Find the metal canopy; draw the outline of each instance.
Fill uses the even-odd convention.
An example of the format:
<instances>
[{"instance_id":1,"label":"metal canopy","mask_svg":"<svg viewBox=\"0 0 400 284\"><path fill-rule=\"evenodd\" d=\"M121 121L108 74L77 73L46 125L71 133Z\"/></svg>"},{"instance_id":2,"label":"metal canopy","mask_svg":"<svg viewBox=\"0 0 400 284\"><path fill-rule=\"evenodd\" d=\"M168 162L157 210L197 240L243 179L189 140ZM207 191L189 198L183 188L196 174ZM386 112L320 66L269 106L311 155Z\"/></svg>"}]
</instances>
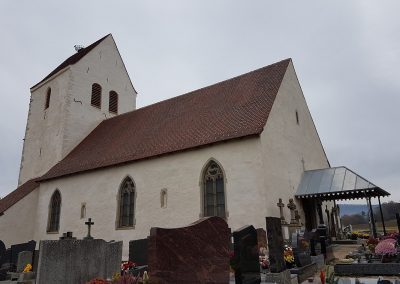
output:
<instances>
[{"instance_id":1,"label":"metal canopy","mask_svg":"<svg viewBox=\"0 0 400 284\"><path fill-rule=\"evenodd\" d=\"M313 198L327 201L332 200L340 200L360 198L385 196L389 196L390 194L349 169L345 167L337 167L331 168L304 171L301 182L295 195L298 198Z\"/></svg>"}]
</instances>

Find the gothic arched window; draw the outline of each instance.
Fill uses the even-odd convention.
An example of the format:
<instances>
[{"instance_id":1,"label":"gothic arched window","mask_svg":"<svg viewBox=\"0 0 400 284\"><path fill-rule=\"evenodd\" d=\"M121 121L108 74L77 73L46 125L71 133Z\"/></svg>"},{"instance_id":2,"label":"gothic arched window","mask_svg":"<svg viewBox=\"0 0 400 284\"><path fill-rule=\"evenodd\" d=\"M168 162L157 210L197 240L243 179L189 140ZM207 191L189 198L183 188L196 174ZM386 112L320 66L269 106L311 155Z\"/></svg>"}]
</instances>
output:
<instances>
[{"instance_id":1,"label":"gothic arched window","mask_svg":"<svg viewBox=\"0 0 400 284\"><path fill-rule=\"evenodd\" d=\"M214 161L210 161L207 165L204 172L203 181L203 216L216 216L224 218L226 217L225 202L224 177L223 172L220 166Z\"/></svg>"},{"instance_id":2,"label":"gothic arched window","mask_svg":"<svg viewBox=\"0 0 400 284\"><path fill-rule=\"evenodd\" d=\"M167 189L162 189L160 193L160 198L161 208L166 208L167 206Z\"/></svg>"},{"instance_id":3,"label":"gothic arched window","mask_svg":"<svg viewBox=\"0 0 400 284\"><path fill-rule=\"evenodd\" d=\"M52 88L48 88L46 94L45 109L49 108L50 103L51 89Z\"/></svg>"},{"instance_id":4,"label":"gothic arched window","mask_svg":"<svg viewBox=\"0 0 400 284\"><path fill-rule=\"evenodd\" d=\"M119 202L118 209L119 207L118 223L118 227L121 228L129 227L133 227L135 222L134 216L135 198L135 187L134 183L132 179L127 176L122 183L119 192Z\"/></svg>"},{"instance_id":5,"label":"gothic arched window","mask_svg":"<svg viewBox=\"0 0 400 284\"><path fill-rule=\"evenodd\" d=\"M50 201L49 208L49 215L47 232L58 232L59 230L60 213L61 207L61 197L60 193L57 189L53 194Z\"/></svg>"},{"instance_id":6,"label":"gothic arched window","mask_svg":"<svg viewBox=\"0 0 400 284\"><path fill-rule=\"evenodd\" d=\"M118 94L114 91L110 91L109 96L109 112L115 113L116 115L118 112Z\"/></svg>"},{"instance_id":7,"label":"gothic arched window","mask_svg":"<svg viewBox=\"0 0 400 284\"><path fill-rule=\"evenodd\" d=\"M101 98L102 88L99 84L95 83L93 84L92 85L92 90L91 101L91 105L97 108L101 109Z\"/></svg>"}]
</instances>

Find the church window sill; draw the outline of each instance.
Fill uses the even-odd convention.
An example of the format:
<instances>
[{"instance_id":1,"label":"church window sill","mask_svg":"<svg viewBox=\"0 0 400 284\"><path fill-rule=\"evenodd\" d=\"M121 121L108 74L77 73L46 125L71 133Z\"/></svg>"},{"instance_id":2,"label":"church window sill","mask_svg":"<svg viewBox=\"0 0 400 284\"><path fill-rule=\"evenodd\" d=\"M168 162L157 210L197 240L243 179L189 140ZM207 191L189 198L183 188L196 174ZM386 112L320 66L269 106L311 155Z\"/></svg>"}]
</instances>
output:
<instances>
[{"instance_id":1,"label":"church window sill","mask_svg":"<svg viewBox=\"0 0 400 284\"><path fill-rule=\"evenodd\" d=\"M127 227L117 227L116 230L130 230L135 229L135 226L131 226Z\"/></svg>"},{"instance_id":2,"label":"church window sill","mask_svg":"<svg viewBox=\"0 0 400 284\"><path fill-rule=\"evenodd\" d=\"M47 231L47 234L59 234L59 232L57 231Z\"/></svg>"}]
</instances>

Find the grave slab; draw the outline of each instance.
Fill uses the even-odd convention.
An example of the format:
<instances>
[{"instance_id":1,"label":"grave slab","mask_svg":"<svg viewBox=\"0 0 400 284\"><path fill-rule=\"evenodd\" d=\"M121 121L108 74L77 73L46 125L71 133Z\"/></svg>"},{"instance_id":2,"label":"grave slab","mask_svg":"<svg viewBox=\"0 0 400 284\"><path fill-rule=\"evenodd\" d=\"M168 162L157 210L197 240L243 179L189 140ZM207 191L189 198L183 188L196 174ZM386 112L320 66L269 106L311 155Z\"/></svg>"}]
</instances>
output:
<instances>
[{"instance_id":1,"label":"grave slab","mask_svg":"<svg viewBox=\"0 0 400 284\"><path fill-rule=\"evenodd\" d=\"M120 267L122 256L122 242L108 242L98 239L92 240L62 240L50 241L48 240L40 242L38 271L37 274L37 283L49 283L68 284L85 283L90 280L97 277L104 278L111 278L114 273L120 271Z\"/></svg>"},{"instance_id":2,"label":"grave slab","mask_svg":"<svg viewBox=\"0 0 400 284\"><path fill-rule=\"evenodd\" d=\"M148 262L151 281L160 284L168 283L193 284L207 283L224 284L229 283L229 260L230 230L225 220L218 217L206 217L186 227L171 229L155 228L151 228L149 240L149 247Z\"/></svg>"},{"instance_id":3,"label":"grave slab","mask_svg":"<svg viewBox=\"0 0 400 284\"><path fill-rule=\"evenodd\" d=\"M18 257L17 268L16 272L19 273L23 272L24 269L27 264L31 264L32 266L33 255L32 251L23 251L18 254Z\"/></svg>"},{"instance_id":4,"label":"grave slab","mask_svg":"<svg viewBox=\"0 0 400 284\"><path fill-rule=\"evenodd\" d=\"M233 232L234 244L234 252L236 265L235 266L235 278L236 284L257 284L261 282L260 273L260 267L259 260L258 247L257 232L253 226L245 226Z\"/></svg>"},{"instance_id":5,"label":"grave slab","mask_svg":"<svg viewBox=\"0 0 400 284\"><path fill-rule=\"evenodd\" d=\"M268 243L269 254L270 270L273 273L279 273L285 270L286 266L283 255L284 248L284 244L283 240L281 220L280 218L272 217L266 217L266 223Z\"/></svg>"},{"instance_id":6,"label":"grave slab","mask_svg":"<svg viewBox=\"0 0 400 284\"><path fill-rule=\"evenodd\" d=\"M129 242L129 261L131 261L135 263L139 266L143 266L148 264L148 239L146 238L147 239L142 239L134 240Z\"/></svg>"}]
</instances>

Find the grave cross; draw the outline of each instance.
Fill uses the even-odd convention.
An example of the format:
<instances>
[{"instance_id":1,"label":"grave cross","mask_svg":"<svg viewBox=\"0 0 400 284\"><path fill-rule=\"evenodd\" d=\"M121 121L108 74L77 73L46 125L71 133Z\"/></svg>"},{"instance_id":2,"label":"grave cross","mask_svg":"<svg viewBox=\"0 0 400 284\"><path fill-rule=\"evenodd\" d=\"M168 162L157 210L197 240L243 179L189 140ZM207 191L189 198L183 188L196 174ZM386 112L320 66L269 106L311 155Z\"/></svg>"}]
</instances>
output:
<instances>
[{"instance_id":1,"label":"grave cross","mask_svg":"<svg viewBox=\"0 0 400 284\"><path fill-rule=\"evenodd\" d=\"M88 221L84 223L88 226L88 233L86 237L83 239L93 239L93 237L91 235L91 226L94 225L94 222L92 222L91 218L88 218Z\"/></svg>"},{"instance_id":2,"label":"grave cross","mask_svg":"<svg viewBox=\"0 0 400 284\"><path fill-rule=\"evenodd\" d=\"M279 202L277 203L277 207L278 206L280 211L280 215L281 223L284 224L286 223L285 218L283 213L283 209L285 205L283 203L281 198L279 198Z\"/></svg>"}]
</instances>

